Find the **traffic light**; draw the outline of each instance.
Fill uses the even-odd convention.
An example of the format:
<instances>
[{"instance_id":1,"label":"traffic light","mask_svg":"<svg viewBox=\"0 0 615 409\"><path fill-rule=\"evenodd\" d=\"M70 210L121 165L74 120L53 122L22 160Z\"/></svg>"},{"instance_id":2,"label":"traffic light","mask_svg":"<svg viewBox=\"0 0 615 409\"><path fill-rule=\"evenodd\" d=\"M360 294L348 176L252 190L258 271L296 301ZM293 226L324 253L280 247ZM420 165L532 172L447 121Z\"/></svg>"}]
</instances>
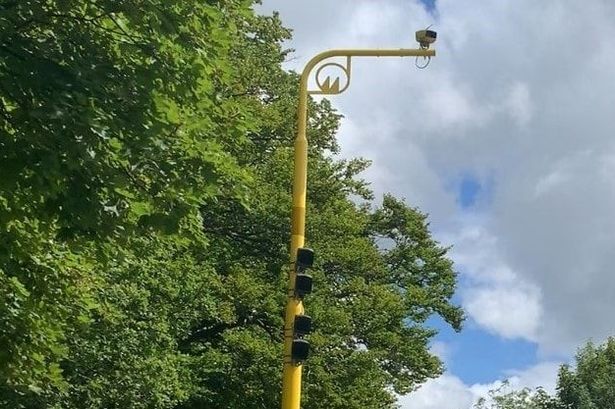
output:
<instances>
[{"instance_id":1,"label":"traffic light","mask_svg":"<svg viewBox=\"0 0 615 409\"><path fill-rule=\"evenodd\" d=\"M314 250L307 248L300 248L297 250L296 265L296 271L299 272L312 267L314 262Z\"/></svg>"},{"instance_id":2,"label":"traffic light","mask_svg":"<svg viewBox=\"0 0 615 409\"><path fill-rule=\"evenodd\" d=\"M302 338L311 332L312 328L312 322L311 317L304 315L297 315L294 320L293 331L293 340L291 353L292 361L296 363L300 363L306 360L309 356L310 346L309 342Z\"/></svg>"},{"instance_id":3,"label":"traffic light","mask_svg":"<svg viewBox=\"0 0 615 409\"><path fill-rule=\"evenodd\" d=\"M298 363L305 361L309 355L310 346L309 342L303 339L294 339L292 345L292 349L291 354L293 362Z\"/></svg>"},{"instance_id":4,"label":"traffic light","mask_svg":"<svg viewBox=\"0 0 615 409\"><path fill-rule=\"evenodd\" d=\"M312 329L312 320L310 316L304 315L296 315L294 322L294 333L295 337L302 337L305 335L310 333Z\"/></svg>"},{"instance_id":5,"label":"traffic light","mask_svg":"<svg viewBox=\"0 0 615 409\"><path fill-rule=\"evenodd\" d=\"M314 260L314 250L307 248L298 248L295 265L296 276L295 283L295 296L301 299L306 295L312 293L312 276L305 273L305 270L313 266Z\"/></svg>"},{"instance_id":6,"label":"traffic light","mask_svg":"<svg viewBox=\"0 0 615 409\"><path fill-rule=\"evenodd\" d=\"M297 274L295 281L295 296L301 299L306 295L311 293L313 284L312 283L313 280L311 275L305 274Z\"/></svg>"},{"instance_id":7,"label":"traffic light","mask_svg":"<svg viewBox=\"0 0 615 409\"><path fill-rule=\"evenodd\" d=\"M313 280L311 275L304 273L307 269L312 267L314 263L314 250L307 248L298 248L295 263L295 280L294 293L296 298L303 299L305 295L312 293ZM299 364L307 359L310 351L310 343L302 338L312 331L312 320L310 316L304 315L296 315L293 324L293 337L291 353L291 358L294 363Z\"/></svg>"}]
</instances>

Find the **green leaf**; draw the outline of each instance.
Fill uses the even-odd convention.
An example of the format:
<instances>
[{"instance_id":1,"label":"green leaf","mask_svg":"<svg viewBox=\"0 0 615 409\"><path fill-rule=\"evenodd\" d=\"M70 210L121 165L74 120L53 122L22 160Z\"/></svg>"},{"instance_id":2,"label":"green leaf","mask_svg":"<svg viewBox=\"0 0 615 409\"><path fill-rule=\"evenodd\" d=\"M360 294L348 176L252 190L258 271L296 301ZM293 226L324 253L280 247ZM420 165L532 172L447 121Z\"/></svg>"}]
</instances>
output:
<instances>
[{"instance_id":1,"label":"green leaf","mask_svg":"<svg viewBox=\"0 0 615 409\"><path fill-rule=\"evenodd\" d=\"M153 213L154 209L151 203L147 202L144 202L134 201L130 203L131 211L135 216L140 217L145 215L149 215Z\"/></svg>"}]
</instances>

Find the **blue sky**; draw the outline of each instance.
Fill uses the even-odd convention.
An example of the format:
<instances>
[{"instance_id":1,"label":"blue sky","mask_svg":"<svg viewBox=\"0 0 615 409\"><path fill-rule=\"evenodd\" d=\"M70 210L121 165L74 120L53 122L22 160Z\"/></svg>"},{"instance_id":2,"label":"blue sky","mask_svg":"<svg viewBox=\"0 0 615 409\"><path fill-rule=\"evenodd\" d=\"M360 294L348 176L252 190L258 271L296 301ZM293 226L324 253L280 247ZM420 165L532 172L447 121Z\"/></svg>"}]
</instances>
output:
<instances>
[{"instance_id":1,"label":"blue sky","mask_svg":"<svg viewBox=\"0 0 615 409\"><path fill-rule=\"evenodd\" d=\"M429 12L431 12L435 11L436 7L436 0L421 0L421 2Z\"/></svg>"},{"instance_id":2,"label":"blue sky","mask_svg":"<svg viewBox=\"0 0 615 409\"><path fill-rule=\"evenodd\" d=\"M520 339L507 339L484 330L470 318L465 322L464 329L459 333L451 330L449 326L436 318L429 322L440 331L434 341L446 345L447 351L444 358L446 369L457 376L466 384L482 384L491 382L495 379L505 378L509 369L529 367L538 363L537 350L537 344ZM479 179L470 174L463 174L454 185L456 195L456 202L461 212L471 211L478 201L486 201L490 190L488 186L484 186ZM420 0L430 15L436 12L436 0ZM458 286L463 287L468 284L461 274ZM461 304L460 296L455 296L454 301Z\"/></svg>"},{"instance_id":3,"label":"blue sky","mask_svg":"<svg viewBox=\"0 0 615 409\"><path fill-rule=\"evenodd\" d=\"M481 184L479 180L469 175L467 175L462 177L457 189L457 202L462 209L466 209L470 208L475 205L479 198L479 196L484 196L484 192L485 188Z\"/></svg>"},{"instance_id":4,"label":"blue sky","mask_svg":"<svg viewBox=\"0 0 615 409\"><path fill-rule=\"evenodd\" d=\"M591 338L599 343L614 332L615 316L603 313L615 309L612 257L615 252L615 141L612 136L615 89L612 73L615 68L615 4L611 1L575 2L420 0L263 0L263 12L278 10L284 23L294 31L289 47L296 49L285 68L300 70L309 57L325 49L347 47L408 47L414 31L431 25L438 31L437 54L427 69L417 70L412 61L397 59L353 59L351 87L343 94L330 100L344 117L338 134L343 157L366 157L374 163L364 174L378 197L389 191L428 214L434 236L444 245L453 245L450 255L460 275L455 299L468 315L464 330L457 335L435 318L429 322L442 330L433 343L433 351L442 356L449 370L439 378L428 382L417 392L399 399L402 409L470 409L474 400L507 377L514 387L541 385L553 390L559 364L569 362L578 347Z\"/></svg>"},{"instance_id":5,"label":"blue sky","mask_svg":"<svg viewBox=\"0 0 615 409\"><path fill-rule=\"evenodd\" d=\"M466 320L463 330L459 333L454 331L440 319L434 318L429 321L430 325L440 330L433 342L446 344L446 352L443 357L447 370L454 374L467 384L488 383L507 376L506 372L512 368L522 368L529 367L538 363L537 350L537 344L523 339L507 339L489 332L479 325L470 317ZM456 179L450 188L456 195L456 202L460 212L471 212L477 202L484 202L488 200L490 189L482 185L478 178L466 173ZM465 275L461 274L457 286L461 289L470 285ZM461 298L457 293L454 298L454 303L462 304Z\"/></svg>"},{"instance_id":6,"label":"blue sky","mask_svg":"<svg viewBox=\"0 0 615 409\"><path fill-rule=\"evenodd\" d=\"M495 335L489 334L476 325L471 319L466 322L463 331L458 334L435 319L430 323L441 331L434 341L446 343L447 349L444 359L446 369L457 376L468 385L489 383L496 379L506 378L508 370L512 368L526 368L538 363L536 344L522 340L507 340Z\"/></svg>"}]
</instances>

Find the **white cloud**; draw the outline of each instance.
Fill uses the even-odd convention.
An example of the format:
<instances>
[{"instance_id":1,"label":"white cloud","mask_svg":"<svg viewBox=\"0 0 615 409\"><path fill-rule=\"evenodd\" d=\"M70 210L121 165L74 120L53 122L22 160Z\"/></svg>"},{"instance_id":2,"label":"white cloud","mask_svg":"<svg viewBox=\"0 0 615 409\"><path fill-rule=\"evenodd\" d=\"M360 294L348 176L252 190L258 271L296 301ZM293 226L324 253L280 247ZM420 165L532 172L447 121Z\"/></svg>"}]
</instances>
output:
<instances>
[{"instance_id":1,"label":"white cloud","mask_svg":"<svg viewBox=\"0 0 615 409\"><path fill-rule=\"evenodd\" d=\"M475 322L492 333L511 339L519 338L535 342L543 314L541 302L542 295L539 287L524 278L507 264L499 250L499 241L482 226L487 222L479 218L472 218L469 226L461 227L459 234L444 236L447 242L456 243L451 254L459 269L463 272L467 282L460 290L463 308ZM462 221L467 224L467 220Z\"/></svg>"},{"instance_id":2,"label":"white cloud","mask_svg":"<svg viewBox=\"0 0 615 409\"><path fill-rule=\"evenodd\" d=\"M533 104L531 98L529 87L526 83L517 82L512 84L511 85L510 92L506 100L505 106L510 112L511 117L516 121L519 126L526 126L531 119L533 114Z\"/></svg>"},{"instance_id":3,"label":"white cloud","mask_svg":"<svg viewBox=\"0 0 615 409\"><path fill-rule=\"evenodd\" d=\"M416 391L399 399L400 409L471 409L473 405L479 398L488 396L489 391L501 388L504 380L508 380L508 386L504 391L518 390L526 387L531 389L542 387L549 393L554 393L559 362L542 362L534 366L521 370L511 370L500 380L489 383L468 385L452 374L445 374L439 378L429 381Z\"/></svg>"},{"instance_id":4,"label":"white cloud","mask_svg":"<svg viewBox=\"0 0 615 409\"><path fill-rule=\"evenodd\" d=\"M353 82L348 92L333 101L347 117L342 127L342 145L346 155L360 154L374 160L374 166L367 174L377 192L392 191L430 213L433 228L444 238L461 236L475 221L456 206L455 195L447 189L450 181L467 172L494 180L489 205L481 208L481 229L495 241L489 252L495 254L480 273L464 267L464 273L475 285L467 290L464 303L479 324L505 337L519 337L537 341L544 353L570 353L588 337L602 339L615 328L615 316L603 313L614 309L615 275L611 274L610 259L615 252L615 159L615 146L612 134L615 84L611 77L615 64L615 7L610 1L572 2L501 1L497 2L438 0L436 18L425 11L417 1L317 0L309 2L265 0L264 8L280 9L285 22L296 29L293 43L299 58L290 64L299 68L310 55L325 48L355 46L411 46L414 30L434 23L439 33L436 56L427 70L415 70L412 60L384 59L374 60L356 59L353 64ZM503 320L503 314L513 309L515 319ZM478 246L465 254L482 253ZM507 282L493 277L508 275Z\"/></svg>"},{"instance_id":5,"label":"white cloud","mask_svg":"<svg viewBox=\"0 0 615 409\"><path fill-rule=\"evenodd\" d=\"M548 392L552 394L555 392L556 386L556 381L558 370L561 364L560 362L545 361L523 370L511 370L505 373L512 389L518 389L526 387L531 388L543 387Z\"/></svg>"},{"instance_id":6,"label":"white cloud","mask_svg":"<svg viewBox=\"0 0 615 409\"><path fill-rule=\"evenodd\" d=\"M389 116L384 112L379 112L376 107L370 116L370 121L366 123L360 118L348 117L343 119L338 137L344 149L346 155L352 157L361 156L370 159L374 163L387 162L392 166L371 166L362 176L371 182L371 186L377 196L390 192L404 198L410 203L423 209L430 209L432 222L444 224L444 220L450 217L455 212L455 199L453 194L445 190L440 179L428 161L423 151L409 138L400 140L395 138L402 126L399 122L391 121ZM395 145L391 150L382 150L374 148ZM408 183L410 178L413 183Z\"/></svg>"},{"instance_id":7,"label":"white cloud","mask_svg":"<svg viewBox=\"0 0 615 409\"><path fill-rule=\"evenodd\" d=\"M447 343L440 341L435 341L431 343L430 349L431 353L437 356L442 362L446 363L450 358L452 353L451 348Z\"/></svg>"},{"instance_id":8,"label":"white cloud","mask_svg":"<svg viewBox=\"0 0 615 409\"><path fill-rule=\"evenodd\" d=\"M523 370L514 370L507 373L505 378L490 383L467 385L458 378L450 374L445 374L439 378L429 381L416 391L408 395L399 398L400 409L471 409L473 405L479 398L488 396L489 391L499 389L506 378L508 386L504 391L517 390L526 387L533 389L542 386L548 393L554 393L556 377L559 364L552 362L543 362Z\"/></svg>"},{"instance_id":9,"label":"white cloud","mask_svg":"<svg viewBox=\"0 0 615 409\"><path fill-rule=\"evenodd\" d=\"M536 340L536 335L541 315L541 307L539 301L539 292L535 286L522 286L510 287L498 286L496 287L484 287L472 288L465 292L463 304L466 311L479 325L496 334L506 338L522 338L532 341Z\"/></svg>"},{"instance_id":10,"label":"white cloud","mask_svg":"<svg viewBox=\"0 0 615 409\"><path fill-rule=\"evenodd\" d=\"M425 114L425 118L433 121L431 126L436 129L450 129L456 126L463 126L469 123L479 121L483 115L475 106L469 95L458 85L453 83L450 78L442 78L439 82L439 86L430 93L426 95L424 99L421 103L425 105L426 110Z\"/></svg>"},{"instance_id":11,"label":"white cloud","mask_svg":"<svg viewBox=\"0 0 615 409\"><path fill-rule=\"evenodd\" d=\"M404 396L399 399L399 404L402 409L470 409L477 397L473 391L459 379L454 376L445 374L439 378L429 381L425 384L417 391L409 395Z\"/></svg>"}]
</instances>

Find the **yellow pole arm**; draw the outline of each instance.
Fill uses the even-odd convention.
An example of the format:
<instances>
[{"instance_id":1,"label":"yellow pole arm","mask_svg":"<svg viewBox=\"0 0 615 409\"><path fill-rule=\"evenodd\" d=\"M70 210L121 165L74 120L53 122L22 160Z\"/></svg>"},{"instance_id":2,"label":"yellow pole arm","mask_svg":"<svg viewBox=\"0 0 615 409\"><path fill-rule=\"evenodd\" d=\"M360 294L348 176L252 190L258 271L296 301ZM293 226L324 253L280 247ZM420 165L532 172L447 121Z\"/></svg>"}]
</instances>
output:
<instances>
[{"instance_id":1,"label":"yellow pole arm","mask_svg":"<svg viewBox=\"0 0 615 409\"><path fill-rule=\"evenodd\" d=\"M350 65L351 57L423 57L430 58L435 56L435 51L425 48L419 49L341 49L325 51L313 57L306 65L301 75L298 106L297 135L294 145L294 168L292 198L291 242L290 251L291 269L289 273L288 292L288 300L286 308L284 332L284 353L282 399L282 409L300 409L302 364L293 362L291 354L294 331L293 326L296 315L303 314L304 310L301 300L294 295L296 273L294 266L296 259L297 249L304 246L305 238L305 230L308 146L306 135L307 121L307 99L309 94L333 95L341 93L346 90L350 82ZM333 65L342 69L348 79L344 87L340 88L338 78L332 84L329 78L322 82L317 76L326 65ZM346 57L346 66L336 63L325 64L317 71L316 78L318 89L308 90L308 83L312 70L322 61L335 57Z\"/></svg>"}]
</instances>

